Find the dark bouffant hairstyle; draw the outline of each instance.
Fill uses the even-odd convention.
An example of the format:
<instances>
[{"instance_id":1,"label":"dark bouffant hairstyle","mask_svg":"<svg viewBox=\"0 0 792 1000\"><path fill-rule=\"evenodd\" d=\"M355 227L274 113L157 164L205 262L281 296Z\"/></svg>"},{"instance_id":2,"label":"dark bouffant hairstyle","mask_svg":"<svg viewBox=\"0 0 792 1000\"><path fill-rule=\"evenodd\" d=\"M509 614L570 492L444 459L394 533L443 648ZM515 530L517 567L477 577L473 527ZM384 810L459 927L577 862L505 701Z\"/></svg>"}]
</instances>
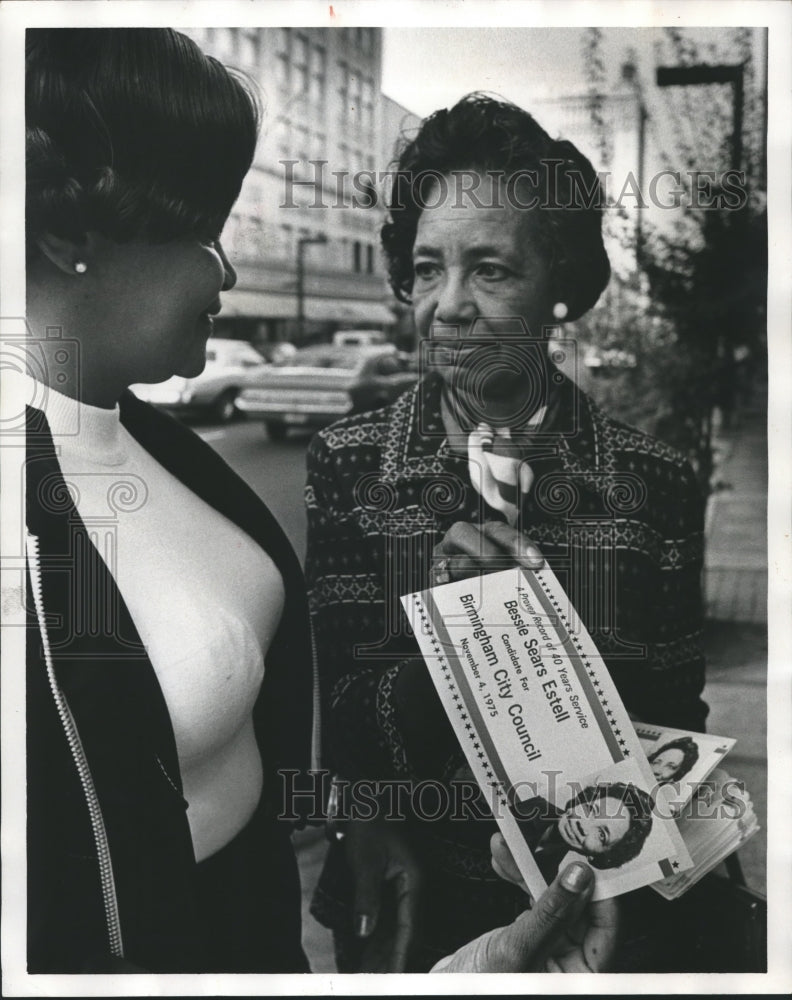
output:
<instances>
[{"instance_id":1,"label":"dark bouffant hairstyle","mask_svg":"<svg viewBox=\"0 0 792 1000\"><path fill-rule=\"evenodd\" d=\"M667 779L662 783L674 782L678 780L690 771L699 758L699 749L693 738L685 736L672 741L657 749L648 759L650 764L662 753L668 750L675 749L682 751L684 757L671 777Z\"/></svg>"},{"instance_id":2,"label":"dark bouffant hairstyle","mask_svg":"<svg viewBox=\"0 0 792 1000\"><path fill-rule=\"evenodd\" d=\"M635 859L639 854L651 830L653 821L653 801L650 795L633 784L618 782L609 783L604 782L586 788L566 804L564 812L581 803L589 804L606 797L615 800L619 805L620 810L625 808L629 821L629 828L625 835L606 851L588 858L589 863L594 867L600 869L609 869L619 867ZM613 815L622 814L614 810Z\"/></svg>"},{"instance_id":3,"label":"dark bouffant hairstyle","mask_svg":"<svg viewBox=\"0 0 792 1000\"><path fill-rule=\"evenodd\" d=\"M211 238L219 235L253 160L260 117L258 103L251 89L184 35L170 29L28 29L26 34L27 256L36 252L36 242L45 232L76 239L92 229L120 243L136 238L162 243L185 237Z\"/></svg>"},{"instance_id":4,"label":"dark bouffant hairstyle","mask_svg":"<svg viewBox=\"0 0 792 1000\"><path fill-rule=\"evenodd\" d=\"M440 109L424 120L416 136L403 146L389 201L390 220L382 228L382 241L393 291L401 301L409 302L413 284L412 250L426 186L426 178L458 171L497 172L507 177L530 171L536 171L537 214L540 232L550 258L554 297L568 306L567 321L579 318L595 304L610 279L610 267L601 234L604 197L596 172L588 159L569 141L551 139L531 115L514 104L472 92L450 109Z\"/></svg>"}]
</instances>

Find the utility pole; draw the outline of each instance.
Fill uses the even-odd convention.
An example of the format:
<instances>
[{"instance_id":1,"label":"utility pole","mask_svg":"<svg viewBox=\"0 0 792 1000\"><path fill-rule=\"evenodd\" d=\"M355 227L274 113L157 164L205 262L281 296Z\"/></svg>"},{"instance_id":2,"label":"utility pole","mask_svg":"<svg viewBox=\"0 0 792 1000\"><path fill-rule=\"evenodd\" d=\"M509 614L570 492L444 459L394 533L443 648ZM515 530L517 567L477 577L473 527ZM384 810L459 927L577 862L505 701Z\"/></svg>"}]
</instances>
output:
<instances>
[{"instance_id":1,"label":"utility pole","mask_svg":"<svg viewBox=\"0 0 792 1000\"><path fill-rule=\"evenodd\" d=\"M298 345L302 346L304 339L305 316L304 311L304 253L306 245L327 243L327 236L320 233L313 237L305 236L299 238L297 242L297 275L296 289L297 293L297 333Z\"/></svg>"},{"instance_id":2,"label":"utility pole","mask_svg":"<svg viewBox=\"0 0 792 1000\"><path fill-rule=\"evenodd\" d=\"M733 125L731 167L735 170L740 170L742 161L743 145L742 137L743 125L743 64L729 65L710 65L701 64L687 67L657 67L656 80L658 87L681 85L682 86L731 83L733 88Z\"/></svg>"},{"instance_id":3,"label":"utility pole","mask_svg":"<svg viewBox=\"0 0 792 1000\"><path fill-rule=\"evenodd\" d=\"M626 61L621 68L621 78L623 83L628 85L633 89L638 105L638 145L637 154L638 188L640 192L644 192L646 149L646 124L649 116L645 103L642 89L635 64L631 61ZM643 220L643 210L640 202L637 208L635 234L635 252L636 264L640 270L643 260L644 233Z\"/></svg>"}]
</instances>

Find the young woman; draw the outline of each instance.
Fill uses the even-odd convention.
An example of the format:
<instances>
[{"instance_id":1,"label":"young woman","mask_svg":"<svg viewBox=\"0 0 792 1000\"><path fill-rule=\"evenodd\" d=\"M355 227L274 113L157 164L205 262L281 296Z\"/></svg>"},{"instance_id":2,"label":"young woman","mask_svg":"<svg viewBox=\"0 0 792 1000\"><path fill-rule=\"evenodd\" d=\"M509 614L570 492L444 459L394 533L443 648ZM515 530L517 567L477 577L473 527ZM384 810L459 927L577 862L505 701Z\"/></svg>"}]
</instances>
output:
<instances>
[{"instance_id":1,"label":"young woman","mask_svg":"<svg viewBox=\"0 0 792 1000\"><path fill-rule=\"evenodd\" d=\"M236 277L219 237L253 157L258 125L257 105L245 86L186 37L167 29L28 30L26 54L28 375L17 375L27 399L27 546L29 571L27 693L28 970L32 973L129 972L308 972L300 938L300 887L288 824L282 820L281 772L308 769L316 721L309 618L300 567L284 535L265 505L198 436L133 397L127 386L201 372L213 319ZM585 932L572 942L552 936L579 917L592 891L591 872L578 864L562 874L534 913L448 959L455 971L517 971L554 957L572 971L600 968L614 950L612 911L599 904L584 910ZM516 882L520 877L501 844L499 869Z\"/></svg>"},{"instance_id":2,"label":"young woman","mask_svg":"<svg viewBox=\"0 0 792 1000\"><path fill-rule=\"evenodd\" d=\"M306 603L299 565L279 525L250 489L193 433L135 399L128 385L199 374L222 292L234 286L235 275L218 238L254 155L258 124L257 104L245 86L184 36L170 30L28 30L26 66L28 321L33 332L27 467L28 545L32 594L28 691L29 970L78 971L99 967L109 954L151 971L308 971L300 940L299 881L287 824L275 820L280 801L279 768L310 765L313 679Z\"/></svg>"}]
</instances>

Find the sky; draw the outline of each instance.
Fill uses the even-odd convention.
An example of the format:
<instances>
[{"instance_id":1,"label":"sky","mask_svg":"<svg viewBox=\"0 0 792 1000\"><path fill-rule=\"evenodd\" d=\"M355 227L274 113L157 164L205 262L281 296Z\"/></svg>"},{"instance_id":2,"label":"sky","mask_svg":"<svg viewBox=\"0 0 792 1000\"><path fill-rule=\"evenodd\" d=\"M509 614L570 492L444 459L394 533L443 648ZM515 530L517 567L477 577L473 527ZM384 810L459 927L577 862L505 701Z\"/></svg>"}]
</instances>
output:
<instances>
[{"instance_id":1,"label":"sky","mask_svg":"<svg viewBox=\"0 0 792 1000\"><path fill-rule=\"evenodd\" d=\"M549 98L585 93L591 79L583 52L588 29L580 27L407 27L385 26L382 91L421 118L439 108L450 106L473 89L494 92L533 112L552 134L559 132L548 109L533 105ZM664 163L685 164L687 149L694 149L697 169L725 169L728 165L719 143L731 133L732 86L658 88L654 79L657 65L678 65L683 57L663 28L603 28L600 46L608 91L618 85L622 65L631 56L637 67L648 113L649 149L657 151L657 161L646 166L655 171ZM737 62L733 28L720 27L682 28L683 45L694 44L685 58L710 64ZM753 56L758 75L764 80L764 32L754 31ZM596 150L586 147L585 133L578 134L573 126L564 126L564 137L576 141L599 168ZM760 112L751 119L747 102L743 134L764 125Z\"/></svg>"},{"instance_id":2,"label":"sky","mask_svg":"<svg viewBox=\"0 0 792 1000\"><path fill-rule=\"evenodd\" d=\"M383 67L383 91L416 114L425 115L439 107L454 102L465 93L477 89L494 91L519 103L529 104L531 95L542 97L581 86L584 77L579 45L584 29L488 28L401 28L385 27Z\"/></svg>"},{"instance_id":3,"label":"sky","mask_svg":"<svg viewBox=\"0 0 792 1000\"><path fill-rule=\"evenodd\" d=\"M530 110L531 101L585 90L587 80L582 52L584 28L527 28L523 27L449 28L397 28L388 26L384 28L383 91L411 111L422 116L456 101L468 91L479 89L493 91L514 101ZM660 28L605 28L602 46L607 72L612 83L616 83L620 67L631 47L635 50L644 82L650 83L654 80L655 45L664 43L666 56L670 55L665 34ZM696 41L703 56L709 58L707 46L722 40L729 28L686 28L684 33ZM762 57L758 33L755 57Z\"/></svg>"}]
</instances>

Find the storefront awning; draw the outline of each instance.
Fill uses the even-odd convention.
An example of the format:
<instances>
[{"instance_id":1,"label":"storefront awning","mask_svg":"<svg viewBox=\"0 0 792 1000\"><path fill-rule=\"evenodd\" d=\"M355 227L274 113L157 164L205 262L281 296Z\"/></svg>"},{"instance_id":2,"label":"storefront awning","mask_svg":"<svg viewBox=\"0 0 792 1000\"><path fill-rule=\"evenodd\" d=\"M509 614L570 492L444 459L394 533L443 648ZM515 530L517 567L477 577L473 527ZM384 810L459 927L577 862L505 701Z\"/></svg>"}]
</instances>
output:
<instances>
[{"instance_id":1,"label":"storefront awning","mask_svg":"<svg viewBox=\"0 0 792 1000\"><path fill-rule=\"evenodd\" d=\"M320 321L363 323L390 324L394 322L394 316L392 312L385 304L375 301L311 297L305 299L305 314L308 319Z\"/></svg>"},{"instance_id":2,"label":"storefront awning","mask_svg":"<svg viewBox=\"0 0 792 1000\"><path fill-rule=\"evenodd\" d=\"M386 325L394 323L394 314L388 306L379 301L305 296L304 311L306 319L320 322L365 323ZM241 317L267 319L295 319L297 314L296 295L235 289L222 295L223 308L221 315L231 317Z\"/></svg>"},{"instance_id":3,"label":"storefront awning","mask_svg":"<svg viewBox=\"0 0 792 1000\"><path fill-rule=\"evenodd\" d=\"M221 295L222 309L221 316L272 319L287 319L296 316L295 295L234 289Z\"/></svg>"}]
</instances>

